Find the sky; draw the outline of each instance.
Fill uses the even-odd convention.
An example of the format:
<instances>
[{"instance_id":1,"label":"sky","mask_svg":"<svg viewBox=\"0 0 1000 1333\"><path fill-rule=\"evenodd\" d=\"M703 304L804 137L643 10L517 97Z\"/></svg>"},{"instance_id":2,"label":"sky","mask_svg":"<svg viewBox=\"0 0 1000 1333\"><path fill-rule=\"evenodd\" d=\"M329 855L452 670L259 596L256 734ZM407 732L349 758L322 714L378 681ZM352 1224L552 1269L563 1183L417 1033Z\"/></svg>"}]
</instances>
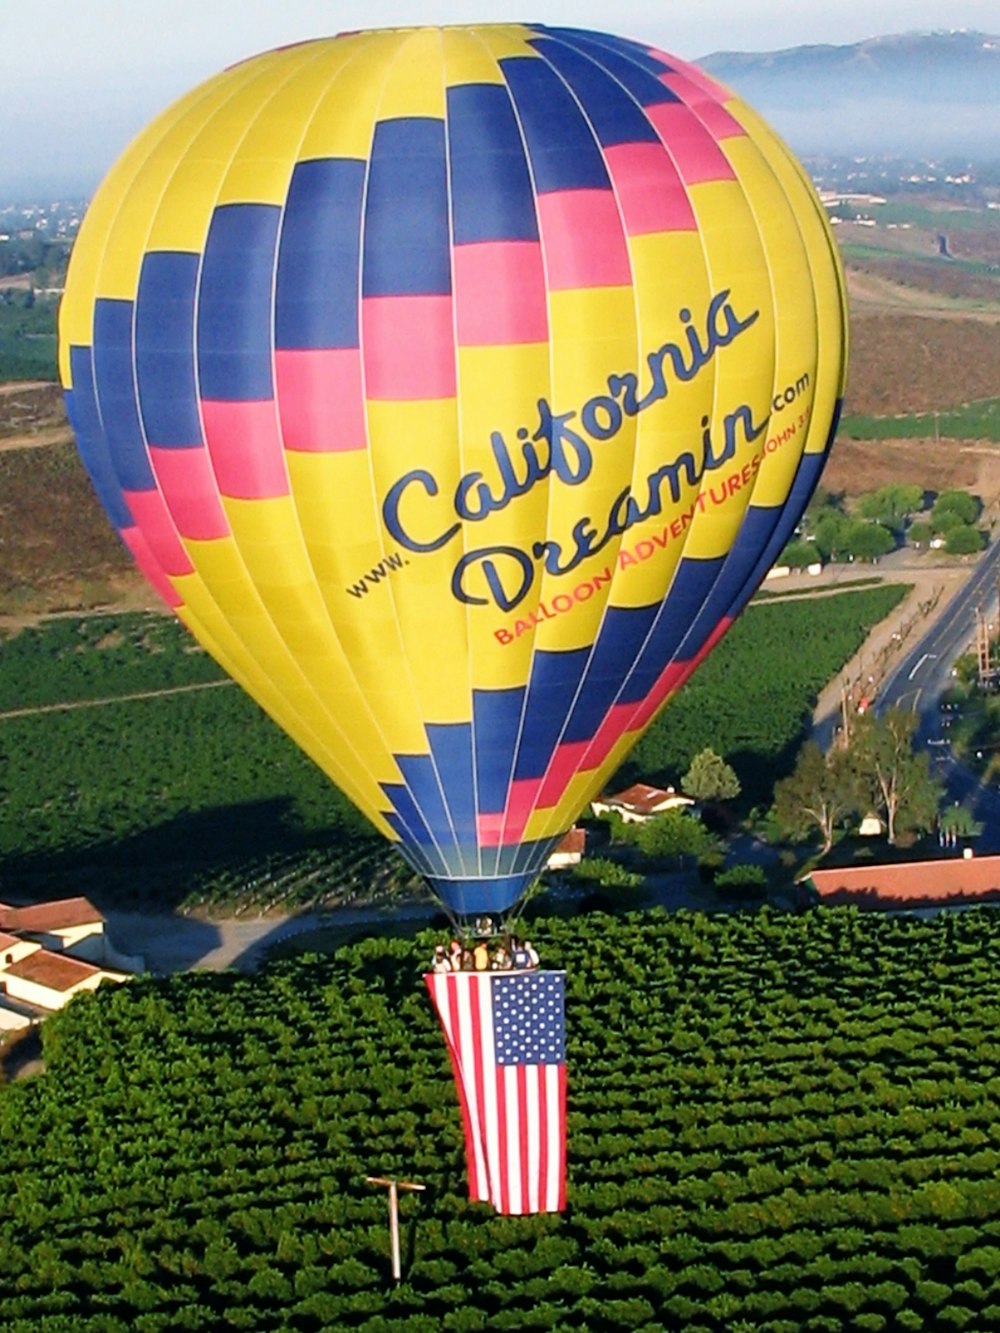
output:
<instances>
[{"instance_id":1,"label":"sky","mask_svg":"<svg viewBox=\"0 0 1000 1333\"><path fill-rule=\"evenodd\" d=\"M532 0L343 0L47 0L41 11L29 3L4 4L0 48L0 202L50 197L50 192L88 196L128 141L172 100L228 64L274 46L360 27L499 21L533 21L593 28L643 40L688 60L719 51L777 50L810 43L850 44L872 36L949 27L1000 33L996 0L877 0L678 0Z\"/></svg>"}]
</instances>

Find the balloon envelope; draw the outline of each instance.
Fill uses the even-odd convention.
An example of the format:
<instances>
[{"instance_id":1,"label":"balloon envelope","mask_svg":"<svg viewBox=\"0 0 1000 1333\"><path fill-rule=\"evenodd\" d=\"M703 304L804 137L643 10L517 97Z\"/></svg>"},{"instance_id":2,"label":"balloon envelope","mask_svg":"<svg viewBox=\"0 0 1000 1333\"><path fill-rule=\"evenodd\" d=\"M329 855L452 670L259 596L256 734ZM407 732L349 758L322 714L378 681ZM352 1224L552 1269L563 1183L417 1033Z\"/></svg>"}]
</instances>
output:
<instances>
[{"instance_id":1,"label":"balloon envelope","mask_svg":"<svg viewBox=\"0 0 1000 1333\"><path fill-rule=\"evenodd\" d=\"M845 330L842 278L826 218L800 166L749 108L690 65L631 41L578 30L503 25L362 32L270 52L222 72L170 108L128 148L95 197L75 245L60 321L60 369L78 445L102 502L141 569L196 637L396 845L456 912L504 911L533 879L573 819L745 604L790 535L821 471L843 389Z\"/></svg>"}]
</instances>

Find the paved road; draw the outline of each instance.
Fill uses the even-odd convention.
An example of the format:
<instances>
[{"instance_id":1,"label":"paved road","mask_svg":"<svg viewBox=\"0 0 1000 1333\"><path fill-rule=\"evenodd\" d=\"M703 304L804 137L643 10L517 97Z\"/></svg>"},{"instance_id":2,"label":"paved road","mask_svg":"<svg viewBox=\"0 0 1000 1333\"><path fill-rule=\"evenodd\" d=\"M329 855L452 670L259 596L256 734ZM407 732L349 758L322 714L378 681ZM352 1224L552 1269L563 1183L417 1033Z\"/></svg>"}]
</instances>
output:
<instances>
[{"instance_id":1,"label":"paved road","mask_svg":"<svg viewBox=\"0 0 1000 1333\"><path fill-rule=\"evenodd\" d=\"M880 711L888 707L904 707L919 710L923 721L929 713L937 714L939 697L949 686L953 661L974 642L977 607L981 607L995 620L997 581L1000 576L1000 541L996 541L984 554L964 587L957 591L937 621L887 678L880 691L877 706Z\"/></svg>"},{"instance_id":2,"label":"paved road","mask_svg":"<svg viewBox=\"0 0 1000 1333\"><path fill-rule=\"evenodd\" d=\"M986 550L965 586L955 594L942 615L884 682L875 705L879 713L892 706L910 709L919 713L916 743L927 748L939 777L944 781L950 800L968 803L985 826L976 848L984 852L1000 851L1000 792L979 782L973 774L953 758L947 743L946 715L940 710L940 699L951 683L953 662L974 643L977 607L996 623L997 581L1000 576L1000 540Z\"/></svg>"},{"instance_id":3,"label":"paved road","mask_svg":"<svg viewBox=\"0 0 1000 1333\"><path fill-rule=\"evenodd\" d=\"M302 932L330 926L347 927L382 920L412 919L415 924L426 923L440 909L430 904L410 904L396 908L362 907L303 913L295 916L248 919L229 918L215 921L186 916L110 910L107 914L108 934L115 947L123 953L142 956L147 972L163 975L195 968L217 970L233 967L250 971L262 961L268 947L281 940Z\"/></svg>"}]
</instances>

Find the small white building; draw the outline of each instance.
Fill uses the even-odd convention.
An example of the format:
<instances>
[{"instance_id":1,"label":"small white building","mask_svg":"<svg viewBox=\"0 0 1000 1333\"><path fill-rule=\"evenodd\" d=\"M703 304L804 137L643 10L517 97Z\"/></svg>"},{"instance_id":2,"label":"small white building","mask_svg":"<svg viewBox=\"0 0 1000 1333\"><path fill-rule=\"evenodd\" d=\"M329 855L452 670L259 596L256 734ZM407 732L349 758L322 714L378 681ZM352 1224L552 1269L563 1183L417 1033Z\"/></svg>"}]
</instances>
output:
<instances>
[{"instance_id":1,"label":"small white building","mask_svg":"<svg viewBox=\"0 0 1000 1333\"><path fill-rule=\"evenodd\" d=\"M546 868L550 870L562 869L579 864L585 852L586 838L586 830L574 825L568 832L550 855L546 863Z\"/></svg>"},{"instance_id":2,"label":"small white building","mask_svg":"<svg viewBox=\"0 0 1000 1333\"><path fill-rule=\"evenodd\" d=\"M858 830L859 836L870 837L877 837L882 835L884 828L883 822L877 814L869 813L864 816L859 825Z\"/></svg>"},{"instance_id":3,"label":"small white building","mask_svg":"<svg viewBox=\"0 0 1000 1333\"><path fill-rule=\"evenodd\" d=\"M27 940L0 930L0 970L17 962L38 949L38 944L31 940Z\"/></svg>"},{"instance_id":4,"label":"small white building","mask_svg":"<svg viewBox=\"0 0 1000 1333\"><path fill-rule=\"evenodd\" d=\"M625 822L643 822L667 810L692 807L695 803L692 799L679 793L672 787L662 789L643 783L638 783L612 796L603 796L592 801L591 807L596 817L611 812L618 813Z\"/></svg>"},{"instance_id":5,"label":"small white building","mask_svg":"<svg viewBox=\"0 0 1000 1333\"><path fill-rule=\"evenodd\" d=\"M0 904L0 931L15 932L24 940L31 940L43 948L66 954L98 966L105 966L124 971L143 971L143 960L119 954L106 935L104 915L85 897L79 896L30 906L13 907Z\"/></svg>"},{"instance_id":6,"label":"small white building","mask_svg":"<svg viewBox=\"0 0 1000 1333\"><path fill-rule=\"evenodd\" d=\"M130 971L143 971L143 960L119 954L106 937L103 914L84 896L22 907L0 904L0 1028L18 1028L30 1021L17 1011L20 1005L45 1012L61 1008L78 992L96 989L103 981L122 982Z\"/></svg>"},{"instance_id":7,"label":"small white building","mask_svg":"<svg viewBox=\"0 0 1000 1333\"><path fill-rule=\"evenodd\" d=\"M76 994L85 990L95 990L105 980L119 982L125 980L124 975L110 972L74 958L36 946L33 952L0 970L0 987L13 1000L46 1010L56 1010L64 1005Z\"/></svg>"}]
</instances>

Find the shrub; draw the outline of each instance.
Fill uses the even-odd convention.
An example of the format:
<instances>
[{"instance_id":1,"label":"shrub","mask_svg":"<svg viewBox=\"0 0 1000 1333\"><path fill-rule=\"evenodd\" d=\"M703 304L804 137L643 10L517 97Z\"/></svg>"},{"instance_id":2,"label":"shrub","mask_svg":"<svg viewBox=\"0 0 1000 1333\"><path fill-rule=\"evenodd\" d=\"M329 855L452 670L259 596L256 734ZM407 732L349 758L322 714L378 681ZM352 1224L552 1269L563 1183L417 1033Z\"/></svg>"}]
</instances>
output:
<instances>
[{"instance_id":1,"label":"shrub","mask_svg":"<svg viewBox=\"0 0 1000 1333\"><path fill-rule=\"evenodd\" d=\"M947 535L945 550L948 554L961 555L974 554L982 550L984 543L984 535L977 529L970 526L960 526L952 529Z\"/></svg>"}]
</instances>

